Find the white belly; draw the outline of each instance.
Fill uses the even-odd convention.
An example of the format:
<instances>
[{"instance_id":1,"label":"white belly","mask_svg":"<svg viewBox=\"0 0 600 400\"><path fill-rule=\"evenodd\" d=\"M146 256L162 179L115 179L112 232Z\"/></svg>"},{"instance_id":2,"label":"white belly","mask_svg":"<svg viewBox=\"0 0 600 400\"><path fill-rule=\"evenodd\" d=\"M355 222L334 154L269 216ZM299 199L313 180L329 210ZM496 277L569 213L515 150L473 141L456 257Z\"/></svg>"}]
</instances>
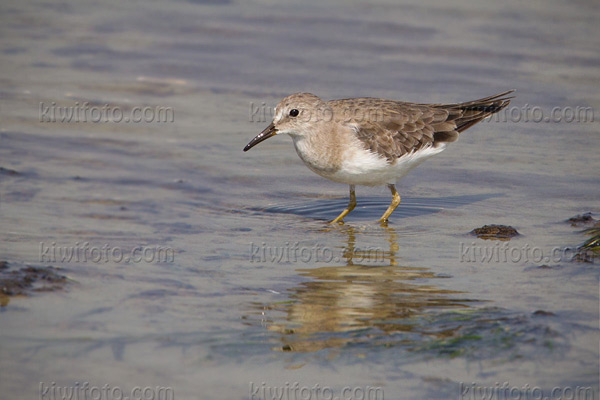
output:
<instances>
[{"instance_id":1,"label":"white belly","mask_svg":"<svg viewBox=\"0 0 600 400\"><path fill-rule=\"evenodd\" d=\"M373 186L388 184L393 184L426 159L444 150L444 146L440 146L435 148L431 147L405 155L392 164L386 159L375 154L364 150L351 150L347 151L344 157L341 168L328 178L341 183L360 185Z\"/></svg>"}]
</instances>

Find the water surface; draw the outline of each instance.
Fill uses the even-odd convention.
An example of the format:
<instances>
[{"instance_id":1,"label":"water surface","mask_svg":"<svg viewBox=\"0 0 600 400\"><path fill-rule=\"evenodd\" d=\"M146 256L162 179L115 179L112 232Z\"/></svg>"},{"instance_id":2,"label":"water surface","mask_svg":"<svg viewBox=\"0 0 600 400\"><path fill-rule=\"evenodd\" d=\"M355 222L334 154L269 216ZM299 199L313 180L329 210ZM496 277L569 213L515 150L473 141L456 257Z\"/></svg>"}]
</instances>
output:
<instances>
[{"instance_id":1,"label":"water surface","mask_svg":"<svg viewBox=\"0 0 600 400\"><path fill-rule=\"evenodd\" d=\"M391 200L387 188L357 188L358 206L340 229L325 224L347 205L347 187L317 177L301 164L288 137L275 137L244 154L241 149L270 122L252 117L252 106L273 107L281 97L296 91L310 91L326 99L359 96L373 96L425 102L465 101L513 88L518 89L514 107L538 106L547 114L555 107L599 107L598 5L586 1L446 3L436 0L414 3L342 1L293 3L206 1L7 3L0 6L0 215L0 255L14 268L54 265L72 281L63 290L11 298L0 314L0 390L14 400L39 397L40 383L70 386L86 381L98 387L172 387L177 399L242 399L252 397L253 384L279 388L295 382L304 387L382 387L386 398L459 398L462 383L488 387L508 382L511 387L591 387L598 397L598 264L571 262L567 257L542 261L522 249L535 248L544 255L583 243L587 236L564 220L587 211L598 213L598 122L557 123L507 120L485 122L464 133L458 142L411 173L398 185L403 201L386 228L375 223ZM40 107L83 105L112 106L128 112L135 107L172 107L173 122L40 122ZM175 259L152 262L41 260L41 247L85 245L130 251L139 246L171 248ZM521 235L507 242L483 241L467 233L486 224L511 224ZM476 249L504 249L519 259L475 256Z\"/></svg>"}]
</instances>

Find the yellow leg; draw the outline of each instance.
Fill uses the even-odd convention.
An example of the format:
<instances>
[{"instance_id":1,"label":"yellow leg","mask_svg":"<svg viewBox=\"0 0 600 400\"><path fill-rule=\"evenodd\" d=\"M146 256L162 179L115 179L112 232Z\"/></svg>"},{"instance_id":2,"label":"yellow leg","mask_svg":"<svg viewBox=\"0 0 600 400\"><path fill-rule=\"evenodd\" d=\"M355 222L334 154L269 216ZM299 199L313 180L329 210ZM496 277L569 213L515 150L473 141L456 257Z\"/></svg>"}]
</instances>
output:
<instances>
[{"instance_id":1,"label":"yellow leg","mask_svg":"<svg viewBox=\"0 0 600 400\"><path fill-rule=\"evenodd\" d=\"M354 209L356 205L355 186L356 185L350 185L350 198L349 203L346 209L336 218L332 221L330 223L332 224L339 223L343 224L343 218L347 215Z\"/></svg>"},{"instance_id":2,"label":"yellow leg","mask_svg":"<svg viewBox=\"0 0 600 400\"><path fill-rule=\"evenodd\" d=\"M391 203L387 210L379 220L378 222L379 222L383 224L387 223L389 217L401 202L401 197L393 184L389 184L388 186L391 192L392 192L393 198Z\"/></svg>"}]
</instances>

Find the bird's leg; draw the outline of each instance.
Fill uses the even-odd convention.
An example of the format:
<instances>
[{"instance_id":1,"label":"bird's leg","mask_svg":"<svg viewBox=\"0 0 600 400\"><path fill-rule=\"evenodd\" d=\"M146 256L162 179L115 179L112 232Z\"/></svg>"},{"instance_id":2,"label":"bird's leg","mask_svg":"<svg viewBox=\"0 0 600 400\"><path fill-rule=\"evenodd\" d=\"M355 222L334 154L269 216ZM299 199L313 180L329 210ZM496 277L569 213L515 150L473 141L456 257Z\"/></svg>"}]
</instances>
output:
<instances>
[{"instance_id":1,"label":"bird's leg","mask_svg":"<svg viewBox=\"0 0 600 400\"><path fill-rule=\"evenodd\" d=\"M387 223L389 217L401 202L401 197L397 191L394 184L389 184L388 186L391 192L392 192L393 198L391 204L383 215L378 221L379 222L383 224Z\"/></svg>"},{"instance_id":2,"label":"bird's leg","mask_svg":"<svg viewBox=\"0 0 600 400\"><path fill-rule=\"evenodd\" d=\"M350 196L349 203L346 209L344 209L340 215L332 221L330 222L331 224L338 223L342 223L343 225L343 218L348 214L354 209L356 205L355 186L356 185L349 185L349 192Z\"/></svg>"}]
</instances>

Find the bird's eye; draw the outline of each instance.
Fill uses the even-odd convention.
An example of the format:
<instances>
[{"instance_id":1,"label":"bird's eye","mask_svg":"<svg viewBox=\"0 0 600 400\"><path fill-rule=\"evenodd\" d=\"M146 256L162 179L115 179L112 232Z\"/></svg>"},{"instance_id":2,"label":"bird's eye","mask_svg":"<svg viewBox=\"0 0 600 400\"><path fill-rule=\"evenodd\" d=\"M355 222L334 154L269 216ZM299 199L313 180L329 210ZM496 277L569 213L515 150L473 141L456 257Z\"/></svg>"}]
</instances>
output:
<instances>
[{"instance_id":1,"label":"bird's eye","mask_svg":"<svg viewBox=\"0 0 600 400\"><path fill-rule=\"evenodd\" d=\"M299 110L295 109L291 109L289 114L291 117L295 117L299 115Z\"/></svg>"}]
</instances>

